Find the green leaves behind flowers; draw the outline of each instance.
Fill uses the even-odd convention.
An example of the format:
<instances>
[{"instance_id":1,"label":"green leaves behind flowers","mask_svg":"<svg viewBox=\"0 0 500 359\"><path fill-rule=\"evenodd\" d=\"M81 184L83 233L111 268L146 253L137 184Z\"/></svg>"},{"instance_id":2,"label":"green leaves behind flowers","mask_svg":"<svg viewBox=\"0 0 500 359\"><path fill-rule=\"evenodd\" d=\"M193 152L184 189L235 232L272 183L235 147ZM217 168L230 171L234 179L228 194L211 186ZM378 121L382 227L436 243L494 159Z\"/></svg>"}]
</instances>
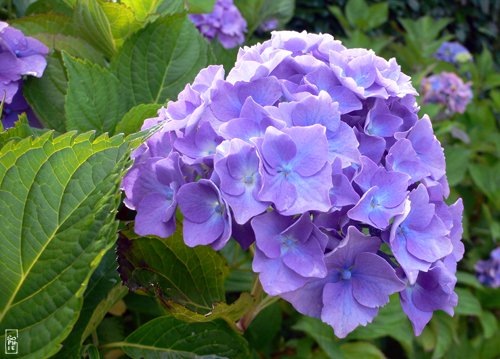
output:
<instances>
[{"instance_id":1,"label":"green leaves behind flowers","mask_svg":"<svg viewBox=\"0 0 500 359\"><path fill-rule=\"evenodd\" d=\"M249 358L250 356L247 344L243 338L229 327L227 323L220 320L204 323L187 323L169 316L163 316L155 319L145 324L130 335L122 342L109 344L105 347L119 347L131 358L159 357L167 359L222 358Z\"/></svg>"},{"instance_id":2,"label":"green leaves behind flowers","mask_svg":"<svg viewBox=\"0 0 500 359\"><path fill-rule=\"evenodd\" d=\"M122 136L110 138L105 135L95 138L92 133L77 135L72 132L56 137L50 131L35 139L27 138L18 142L10 140L0 151L0 227L0 259L4 274L0 286L0 332L7 328L19 329L20 356L48 357L60 350L60 343L66 338L77 319L82 305L82 299L87 282L102 257L115 241L117 228L114 216L119 203L119 182L128 163L128 146Z\"/></svg>"},{"instance_id":3,"label":"green leaves behind flowers","mask_svg":"<svg viewBox=\"0 0 500 359\"><path fill-rule=\"evenodd\" d=\"M220 318L225 319L229 324L233 325L253 303L253 299L248 293L244 293L233 304L227 304L225 300L224 281L228 272L228 268L224 259L215 251L208 247L201 247L190 248L185 245L182 239L181 231L178 230L175 234L167 239L162 239L154 237L145 237L135 238L129 233L122 233L118 243L118 253L119 271L123 281L131 290L156 296L167 312L182 320L190 322L205 322Z\"/></svg>"}]
</instances>

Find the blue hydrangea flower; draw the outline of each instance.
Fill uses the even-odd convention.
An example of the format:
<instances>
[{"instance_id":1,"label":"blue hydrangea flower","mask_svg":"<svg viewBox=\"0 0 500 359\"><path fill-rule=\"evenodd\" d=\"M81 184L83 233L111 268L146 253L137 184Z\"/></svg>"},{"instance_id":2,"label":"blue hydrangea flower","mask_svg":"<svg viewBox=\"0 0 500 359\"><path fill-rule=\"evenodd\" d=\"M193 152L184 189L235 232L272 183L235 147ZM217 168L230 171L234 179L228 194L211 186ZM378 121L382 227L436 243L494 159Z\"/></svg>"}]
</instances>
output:
<instances>
[{"instance_id":1,"label":"blue hydrangea flower","mask_svg":"<svg viewBox=\"0 0 500 359\"><path fill-rule=\"evenodd\" d=\"M410 320L416 336L420 335L426 325L431 319L434 311L439 310L443 310L452 316L454 313L454 308L458 302L458 296L454 293L453 289L456 283L456 279L455 274L449 271L442 262L438 261L426 272L420 272L414 284L407 283L406 289L400 292L400 299L403 310Z\"/></svg>"},{"instance_id":2,"label":"blue hydrangea flower","mask_svg":"<svg viewBox=\"0 0 500 359\"><path fill-rule=\"evenodd\" d=\"M318 317L333 327L336 335L342 339L359 325L365 325L373 320L377 313L379 308L389 302L389 295L404 289L404 284L398 277L395 271L388 262L376 254L381 242L379 238L366 236L352 226L348 230L347 235L334 250L325 257L328 273L324 279L310 281L300 289L284 294L283 297L292 303L299 312L312 316Z\"/></svg>"},{"instance_id":3,"label":"blue hydrangea flower","mask_svg":"<svg viewBox=\"0 0 500 359\"><path fill-rule=\"evenodd\" d=\"M304 213L297 221L291 217L282 216L276 212L269 212L254 218L251 222L256 238L256 251L252 266L254 271L258 273L260 281L264 289L271 295L277 295L294 290L304 285L309 278L320 278L325 277L327 273L324 258L324 252L329 238L319 230L312 222L309 213Z\"/></svg>"},{"instance_id":4,"label":"blue hydrangea flower","mask_svg":"<svg viewBox=\"0 0 500 359\"><path fill-rule=\"evenodd\" d=\"M473 95L470 82L466 83L456 74L451 72L443 72L423 79L421 85L421 90L423 98L423 103L433 103L445 105L446 110L449 114L458 113L464 113L468 104L472 101Z\"/></svg>"},{"instance_id":5,"label":"blue hydrangea flower","mask_svg":"<svg viewBox=\"0 0 500 359\"><path fill-rule=\"evenodd\" d=\"M215 183L209 180L201 179L200 181L183 185L178 191L177 196L179 207L184 217L183 224L183 232L184 242L189 246L193 247L199 245L210 245L217 250L222 248L230 238L232 224L231 215L228 207Z\"/></svg>"},{"instance_id":6,"label":"blue hydrangea flower","mask_svg":"<svg viewBox=\"0 0 500 359\"><path fill-rule=\"evenodd\" d=\"M490 253L490 257L488 260L484 260L478 261L475 265L476 274L479 280L483 285L494 288L500 288L500 247L495 249Z\"/></svg>"},{"instance_id":7,"label":"blue hydrangea flower","mask_svg":"<svg viewBox=\"0 0 500 359\"><path fill-rule=\"evenodd\" d=\"M225 199L233 211L233 215L236 222L241 225L245 224L253 217L265 211L269 204L258 200L258 192L261 188L262 180L259 171L259 161L255 147L239 139L234 139L230 141L224 141L217 149L214 167L216 173L220 181L220 189Z\"/></svg>"},{"instance_id":8,"label":"blue hydrangea flower","mask_svg":"<svg viewBox=\"0 0 500 359\"><path fill-rule=\"evenodd\" d=\"M468 50L461 44L457 42L443 42L439 48L434 55L438 59L447 62L455 64L463 63L472 60L472 56Z\"/></svg>"},{"instance_id":9,"label":"blue hydrangea flower","mask_svg":"<svg viewBox=\"0 0 500 359\"><path fill-rule=\"evenodd\" d=\"M137 210L139 219L156 213L153 208L137 206L133 189L134 179L159 178L145 164L176 154L184 182L174 197L183 215L184 239L187 245L210 245L219 250L233 237L245 250L255 242L253 269L257 273L266 293L284 298L302 313L320 318L333 327L336 334L343 337L359 325L365 325L373 319L392 293L401 291L402 305L418 333L437 308L453 313L457 262L463 258L464 247L461 241L463 204L460 200L450 206L444 203L450 192L446 176L444 153L427 115L419 120L415 89L394 58L388 61L365 49L347 49L330 35L276 31L268 41L240 49L235 65L225 77L221 67L208 67L154 118L145 121L144 129L159 124L162 128L133 154L134 164L124 184L128 206ZM379 253L382 238L391 253Z\"/></svg>"},{"instance_id":10,"label":"blue hydrangea flower","mask_svg":"<svg viewBox=\"0 0 500 359\"><path fill-rule=\"evenodd\" d=\"M198 29L207 39L211 40L215 38L226 48L233 48L243 43L244 41L244 34L247 30L247 25L246 21L242 16L237 7L233 4L233 0L217 0L211 13L207 14L193 14L189 15L190 20L193 22Z\"/></svg>"},{"instance_id":11,"label":"blue hydrangea flower","mask_svg":"<svg viewBox=\"0 0 500 359\"><path fill-rule=\"evenodd\" d=\"M365 192L359 201L347 214L351 219L360 221L379 229L384 229L389 226L390 220L396 216L402 214L404 210L404 205L407 193L406 190L408 186L409 176L399 172L388 171L382 167L377 165L367 157L362 157L362 168L358 175L354 178L354 182Z\"/></svg>"},{"instance_id":12,"label":"blue hydrangea flower","mask_svg":"<svg viewBox=\"0 0 500 359\"><path fill-rule=\"evenodd\" d=\"M411 192L409 196L409 201L405 213L395 219L391 229L390 245L395 257L400 264L409 279L410 283L414 283L420 271L426 272L434 262L448 255L452 252L453 248L449 235L449 231L441 220L435 213L435 205L429 202L429 197L427 191L423 185L419 185L416 189Z\"/></svg>"},{"instance_id":13,"label":"blue hydrangea flower","mask_svg":"<svg viewBox=\"0 0 500 359\"><path fill-rule=\"evenodd\" d=\"M268 128L263 138L256 142L261 160L262 187L259 193L259 199L263 201L272 202L280 213L284 215L290 215L299 214L311 210L326 211L330 209L329 191L331 187L331 167L328 163L327 153L328 145L326 137L326 128L318 125L303 127L294 127L283 129L283 132L272 127Z\"/></svg>"}]
</instances>

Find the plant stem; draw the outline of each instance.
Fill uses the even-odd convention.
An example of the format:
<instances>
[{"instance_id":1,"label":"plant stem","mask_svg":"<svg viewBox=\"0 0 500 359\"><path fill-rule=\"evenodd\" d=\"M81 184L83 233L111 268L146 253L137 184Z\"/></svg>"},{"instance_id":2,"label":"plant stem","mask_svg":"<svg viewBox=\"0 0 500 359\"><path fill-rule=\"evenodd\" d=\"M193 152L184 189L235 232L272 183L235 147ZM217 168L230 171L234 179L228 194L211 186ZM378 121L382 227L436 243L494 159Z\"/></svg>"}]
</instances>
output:
<instances>
[{"instance_id":1,"label":"plant stem","mask_svg":"<svg viewBox=\"0 0 500 359\"><path fill-rule=\"evenodd\" d=\"M267 296L263 296L264 292L261 284L257 276L255 279L251 293L254 300L253 305L249 307L247 311L240 319L237 323L237 328L243 332L247 329L255 317L264 309L278 300L279 300L279 297Z\"/></svg>"}]
</instances>

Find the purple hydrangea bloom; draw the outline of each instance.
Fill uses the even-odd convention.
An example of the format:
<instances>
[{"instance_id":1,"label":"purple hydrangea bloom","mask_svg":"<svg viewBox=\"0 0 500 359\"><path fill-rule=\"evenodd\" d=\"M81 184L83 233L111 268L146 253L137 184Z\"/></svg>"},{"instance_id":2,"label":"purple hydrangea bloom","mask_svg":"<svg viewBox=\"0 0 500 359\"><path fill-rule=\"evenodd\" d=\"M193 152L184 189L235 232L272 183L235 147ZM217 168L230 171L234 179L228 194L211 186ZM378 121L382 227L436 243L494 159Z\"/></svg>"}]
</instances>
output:
<instances>
[{"instance_id":1,"label":"purple hydrangea bloom","mask_svg":"<svg viewBox=\"0 0 500 359\"><path fill-rule=\"evenodd\" d=\"M457 263L463 256L461 217L463 210L461 200L450 206L444 202L450 191L446 177L444 153L427 116L419 119L415 88L394 59L387 61L364 49L347 49L330 35L275 31L269 41L240 49L235 65L225 78L222 67L209 66L154 118L145 121L144 129L158 124L162 128L133 153L134 165L124 181L127 205L138 211L138 221L147 216L155 219L155 207L137 204L144 196L159 193L157 187L140 185L142 181L160 178L151 164L165 158L178 158L182 182L174 194L168 214L178 205L183 215L184 240L188 246L209 245L220 250L231 237L246 249L255 242L254 268L266 293L283 297L302 313L320 318L334 328L336 334L343 337L358 326L371 322L392 293L401 292L402 306L419 333L434 311L440 309L452 314L456 301L454 290ZM384 241L384 254L378 250Z\"/></svg>"},{"instance_id":2,"label":"purple hydrangea bloom","mask_svg":"<svg viewBox=\"0 0 500 359\"><path fill-rule=\"evenodd\" d=\"M450 315L454 314L454 308L458 302L458 296L454 293L453 289L456 283L455 273L450 272L442 262L438 261L426 272L420 272L414 284L407 284L406 289L400 292L400 299L403 310L410 320L416 336L420 335L426 325L430 320L434 311L438 310L442 310L446 312Z\"/></svg>"},{"instance_id":3,"label":"purple hydrangea bloom","mask_svg":"<svg viewBox=\"0 0 500 359\"><path fill-rule=\"evenodd\" d=\"M246 21L242 16L238 8L234 5L233 0L216 0L213 10L210 14L193 14L189 15L190 20L193 22L198 29L207 39L211 40L215 38L226 48L233 48L243 43L245 38L244 34L247 30L247 25Z\"/></svg>"},{"instance_id":4,"label":"purple hydrangea bloom","mask_svg":"<svg viewBox=\"0 0 500 359\"><path fill-rule=\"evenodd\" d=\"M29 125L33 127L41 128L42 126L35 114L27 102L22 93L22 86L20 86L19 90L14 96L12 100L9 104L4 103L3 113L1 118L2 124L4 128L8 128L13 127L15 123L18 119L21 114L25 113L27 117Z\"/></svg>"},{"instance_id":5,"label":"purple hydrangea bloom","mask_svg":"<svg viewBox=\"0 0 500 359\"><path fill-rule=\"evenodd\" d=\"M309 213L304 213L299 219L295 220L291 217L282 216L275 212L270 212L254 218L251 223L256 237L256 251L253 263L253 270L259 274L259 278L264 290L271 295L277 295L294 290L303 286L309 278L322 278L326 276L327 272L325 263L324 252L329 238L317 228L311 220Z\"/></svg>"},{"instance_id":6,"label":"purple hydrangea bloom","mask_svg":"<svg viewBox=\"0 0 500 359\"><path fill-rule=\"evenodd\" d=\"M475 266L476 274L479 280L483 285L494 288L500 288L500 247L492 251L488 260L482 260L477 262Z\"/></svg>"},{"instance_id":7,"label":"purple hydrangea bloom","mask_svg":"<svg viewBox=\"0 0 500 359\"><path fill-rule=\"evenodd\" d=\"M379 308L389 302L389 295L404 289L404 284L398 277L395 271L387 261L376 254L381 244L380 238L366 236L354 227L350 226L346 236L335 249L325 256L328 273L324 279L310 281L300 289L284 294L283 297L292 303L299 312L312 316L318 317L333 327L336 335L342 339L359 325L365 325L373 320L377 313Z\"/></svg>"},{"instance_id":8,"label":"purple hydrangea bloom","mask_svg":"<svg viewBox=\"0 0 500 359\"><path fill-rule=\"evenodd\" d=\"M20 90L22 82L22 77L28 75L30 76L41 77L47 64L46 59L49 49L41 42L31 37L27 37L20 31L10 26L6 23L0 21L0 101L4 100L5 104L10 105L13 101L14 97ZM26 102L18 98L15 103L11 107L7 106L4 108L14 112L20 110L20 104ZM6 119L5 126L10 127L12 116ZM35 124L39 121L34 121Z\"/></svg>"},{"instance_id":9,"label":"purple hydrangea bloom","mask_svg":"<svg viewBox=\"0 0 500 359\"><path fill-rule=\"evenodd\" d=\"M419 271L427 272L432 264L438 260L443 258L451 253L453 248L449 234L449 230L442 221L436 214L435 205L429 202L429 197L426 189L424 185L420 185L410 193L406 208L405 213L395 218L391 229L389 242L393 253L395 257L400 264L411 284L415 283Z\"/></svg>"},{"instance_id":10,"label":"purple hydrangea bloom","mask_svg":"<svg viewBox=\"0 0 500 359\"><path fill-rule=\"evenodd\" d=\"M137 215L135 221L135 230L138 235L154 235L162 237L167 237L173 234L175 230L175 218L177 190L185 182L180 167L180 159L178 153L172 152L166 158L158 157L154 157L144 161L130 170L124 178L122 184L127 197L126 203L129 208L137 210Z\"/></svg>"},{"instance_id":11,"label":"purple hydrangea bloom","mask_svg":"<svg viewBox=\"0 0 500 359\"><path fill-rule=\"evenodd\" d=\"M261 176L259 172L259 159L255 148L242 140L234 139L230 141L225 141L218 147L214 167L217 174L220 180L220 188L227 202L233 211L234 218L237 223L242 225L246 223L253 217L265 211L269 204L258 200L258 192L261 188L262 182Z\"/></svg>"},{"instance_id":12,"label":"purple hydrangea bloom","mask_svg":"<svg viewBox=\"0 0 500 359\"><path fill-rule=\"evenodd\" d=\"M262 186L258 195L260 200L272 202L280 213L287 215L299 214L311 210L328 211L331 206L329 195L329 191L332 186L331 181L331 165L329 165L327 156L328 146L325 127L317 125L302 127L293 127L280 131L270 126L261 140L256 142L261 160Z\"/></svg>"},{"instance_id":13,"label":"purple hydrangea bloom","mask_svg":"<svg viewBox=\"0 0 500 359\"><path fill-rule=\"evenodd\" d=\"M203 179L195 183L187 183L180 188L177 194L177 199L181 211L184 216L183 236L186 244L193 247L199 245L210 245L215 249L221 249L227 242L230 239L232 222L230 213L226 202L222 197L218 188L212 181Z\"/></svg>"},{"instance_id":14,"label":"purple hydrangea bloom","mask_svg":"<svg viewBox=\"0 0 500 359\"><path fill-rule=\"evenodd\" d=\"M437 59L447 62L455 64L467 62L472 60L472 56L468 50L461 44L457 42L443 42L439 48L434 55Z\"/></svg>"},{"instance_id":15,"label":"purple hydrangea bloom","mask_svg":"<svg viewBox=\"0 0 500 359\"><path fill-rule=\"evenodd\" d=\"M409 176L401 172L388 171L384 168L377 165L367 157L363 157L361 170L358 175L354 178L354 182L363 190L364 194L356 205L348 212L348 216L352 219L368 224L379 229L384 229L389 226L389 221L394 217L403 213L409 180Z\"/></svg>"},{"instance_id":16,"label":"purple hydrangea bloom","mask_svg":"<svg viewBox=\"0 0 500 359\"><path fill-rule=\"evenodd\" d=\"M470 102L473 96L471 89L471 83L464 83L460 77L454 73L447 72L443 72L423 79L421 85L421 90L423 94L423 103L435 103L444 105L447 111L452 114L455 113L464 113L467 106Z\"/></svg>"}]
</instances>

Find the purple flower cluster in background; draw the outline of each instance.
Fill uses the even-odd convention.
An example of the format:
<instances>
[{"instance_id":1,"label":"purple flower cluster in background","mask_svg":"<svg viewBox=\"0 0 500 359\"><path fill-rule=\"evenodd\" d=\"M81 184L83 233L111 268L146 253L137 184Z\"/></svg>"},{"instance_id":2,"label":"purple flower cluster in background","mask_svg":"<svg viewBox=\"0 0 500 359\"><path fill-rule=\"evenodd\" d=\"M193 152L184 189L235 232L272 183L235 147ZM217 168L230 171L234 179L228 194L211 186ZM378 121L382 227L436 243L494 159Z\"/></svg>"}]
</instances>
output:
<instances>
[{"instance_id":1,"label":"purple flower cluster in background","mask_svg":"<svg viewBox=\"0 0 500 359\"><path fill-rule=\"evenodd\" d=\"M413 323L416 334L420 334L435 310L443 310L451 314L458 298L454 292L456 264L463 256L462 233L462 201L449 206L443 200L449 195L443 149L435 137L429 117L418 118L417 93L394 59L386 60L365 49L347 49L332 36L282 31L273 33L270 41L240 49L236 64L226 77L221 66L209 66L154 118L146 120L143 129L159 124L162 128L134 153L134 165L123 181L127 206L137 211L135 231L140 235L170 236L175 230L175 207L182 211L184 241L188 246L209 245L219 250L232 238L246 248L255 241L254 268L266 293L286 299L301 313L319 318L332 326L337 336L344 337L358 326L371 322L393 293L399 293L403 309Z\"/></svg>"},{"instance_id":2,"label":"purple flower cluster in background","mask_svg":"<svg viewBox=\"0 0 500 359\"><path fill-rule=\"evenodd\" d=\"M483 285L494 288L500 288L500 247L492 251L488 260L482 260L477 262L475 266L477 276L479 280Z\"/></svg>"},{"instance_id":3,"label":"purple flower cluster in background","mask_svg":"<svg viewBox=\"0 0 500 359\"><path fill-rule=\"evenodd\" d=\"M216 0L212 13L206 14L193 14L189 15L190 19L201 33L208 39L211 40L217 38L224 48L233 48L243 43L245 38L244 34L247 30L247 23L236 6L234 5L233 0Z\"/></svg>"},{"instance_id":4,"label":"purple flower cluster in background","mask_svg":"<svg viewBox=\"0 0 500 359\"><path fill-rule=\"evenodd\" d=\"M423 103L434 103L444 105L449 113L464 113L467 106L472 99L473 95L471 89L471 83L464 83L460 77L454 73L447 72L443 72L423 79L421 85L421 90L423 98Z\"/></svg>"},{"instance_id":5,"label":"purple flower cluster in background","mask_svg":"<svg viewBox=\"0 0 500 359\"><path fill-rule=\"evenodd\" d=\"M438 49L434 55L438 59L447 62L455 64L464 63L472 60L472 56L468 50L461 44L457 42L443 42L439 49Z\"/></svg>"},{"instance_id":6,"label":"purple flower cluster in background","mask_svg":"<svg viewBox=\"0 0 500 359\"><path fill-rule=\"evenodd\" d=\"M11 27L6 22L0 22L0 101L5 98L4 107L5 117L2 121L6 127L10 127L17 118L16 115L23 111L29 111L29 107L23 97L20 89L22 84L22 78L26 75L41 77L47 64L45 57L48 53L48 48L41 42L31 37L27 37L20 31Z\"/></svg>"}]
</instances>

